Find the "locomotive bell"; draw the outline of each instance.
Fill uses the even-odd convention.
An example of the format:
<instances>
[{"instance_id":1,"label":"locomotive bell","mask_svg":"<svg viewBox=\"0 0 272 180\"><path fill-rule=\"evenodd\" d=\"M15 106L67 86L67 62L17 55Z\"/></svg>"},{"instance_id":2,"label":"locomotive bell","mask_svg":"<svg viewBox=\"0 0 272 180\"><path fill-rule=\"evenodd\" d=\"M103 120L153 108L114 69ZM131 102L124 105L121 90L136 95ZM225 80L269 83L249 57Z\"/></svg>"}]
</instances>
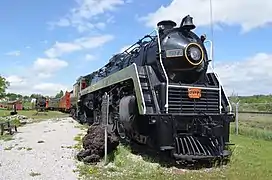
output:
<instances>
[{"instance_id":1,"label":"locomotive bell","mask_svg":"<svg viewBox=\"0 0 272 180\"><path fill-rule=\"evenodd\" d=\"M183 18L181 23L180 26L182 28L190 30L195 29L196 26L193 24L193 18L189 15L188 15Z\"/></svg>"}]
</instances>

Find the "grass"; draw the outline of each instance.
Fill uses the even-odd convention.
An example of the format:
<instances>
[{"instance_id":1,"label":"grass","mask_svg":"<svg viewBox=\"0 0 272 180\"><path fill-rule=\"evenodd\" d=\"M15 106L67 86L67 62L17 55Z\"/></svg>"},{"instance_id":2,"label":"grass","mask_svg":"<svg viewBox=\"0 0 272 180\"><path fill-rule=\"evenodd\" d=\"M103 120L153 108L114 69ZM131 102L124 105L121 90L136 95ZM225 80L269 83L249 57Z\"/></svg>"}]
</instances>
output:
<instances>
[{"instance_id":1,"label":"grass","mask_svg":"<svg viewBox=\"0 0 272 180\"><path fill-rule=\"evenodd\" d=\"M240 103L239 110L241 111L262 112L272 112L272 103L268 102L270 103L251 104L253 103L246 104L244 103Z\"/></svg>"},{"instance_id":2,"label":"grass","mask_svg":"<svg viewBox=\"0 0 272 180\"><path fill-rule=\"evenodd\" d=\"M8 134L4 134L2 137L0 134L0 140L7 141L9 141L14 140L13 136Z\"/></svg>"},{"instance_id":3,"label":"grass","mask_svg":"<svg viewBox=\"0 0 272 180\"><path fill-rule=\"evenodd\" d=\"M77 143L73 146L74 149L81 150L83 148L82 143L82 139L84 136L85 135L81 133L79 134L77 136L76 135L74 139Z\"/></svg>"},{"instance_id":4,"label":"grass","mask_svg":"<svg viewBox=\"0 0 272 180\"><path fill-rule=\"evenodd\" d=\"M253 138L262 139L272 141L272 115L268 114L254 114L244 113L240 113L239 116L239 123L238 130L240 135L242 135ZM231 126L231 132L234 133L235 129L235 124L234 122Z\"/></svg>"},{"instance_id":5,"label":"grass","mask_svg":"<svg viewBox=\"0 0 272 180\"><path fill-rule=\"evenodd\" d=\"M232 159L231 163L228 168L226 172L229 179L269 179L272 175L272 157L271 153L272 149L272 142L261 139L253 139L249 137L232 135L231 141L236 144L234 153Z\"/></svg>"},{"instance_id":6,"label":"grass","mask_svg":"<svg viewBox=\"0 0 272 180\"><path fill-rule=\"evenodd\" d=\"M43 113L45 112L39 112L37 116L36 113L38 111L32 110L21 110L16 112L18 112L18 115L23 115L29 117L27 118L37 119L35 120L44 119L56 118L63 117L67 117L68 115L69 114L65 114L58 111L50 111ZM11 111L10 110L6 110L0 109L0 116L4 117L9 115Z\"/></svg>"},{"instance_id":7,"label":"grass","mask_svg":"<svg viewBox=\"0 0 272 180\"><path fill-rule=\"evenodd\" d=\"M23 115L27 117L27 118L31 118L33 123L36 122L38 122L42 120L51 119L55 118L68 117L68 114L63 113L56 111L50 111L43 113L44 112L39 112L37 116L36 114L35 116L36 112L35 110L21 110L16 112L18 112L17 116L18 115ZM0 109L0 117L6 117L7 116L9 116L11 111L9 110ZM12 135L4 134L2 137L0 134L0 140L9 141L9 140L13 140ZM20 119L13 119L9 122L11 122L11 125L15 125L18 127L20 127L22 125L19 120ZM2 120L1 118L0 118L0 124ZM15 130L13 129L12 129L13 131Z\"/></svg>"},{"instance_id":8,"label":"grass","mask_svg":"<svg viewBox=\"0 0 272 180\"><path fill-rule=\"evenodd\" d=\"M30 176L32 176L33 177L41 175L40 173L32 172L31 171Z\"/></svg>"},{"instance_id":9,"label":"grass","mask_svg":"<svg viewBox=\"0 0 272 180\"><path fill-rule=\"evenodd\" d=\"M12 146L8 146L10 147L5 147L4 150L10 150L14 147Z\"/></svg>"},{"instance_id":10,"label":"grass","mask_svg":"<svg viewBox=\"0 0 272 180\"><path fill-rule=\"evenodd\" d=\"M87 130L88 129L88 125L83 124L85 125L79 124L78 124L73 127L78 128L81 130Z\"/></svg>"},{"instance_id":11,"label":"grass","mask_svg":"<svg viewBox=\"0 0 272 180\"><path fill-rule=\"evenodd\" d=\"M119 145L117 152L116 150L114 160L111 166L104 167L101 165L86 165L81 163L78 165L78 169L81 179L96 179L100 180L105 179L125 179L129 180L140 179L172 180L179 179L188 179L192 180L203 179L227 179L236 180L261 179L263 180L271 178L272 174L272 142L263 140L259 140L239 135L239 136L231 135L231 141L236 144L234 148L230 163L226 166L217 168L197 170L184 170L173 168L166 168L162 167L158 164L143 160L140 156L132 154L129 149Z\"/></svg>"},{"instance_id":12,"label":"grass","mask_svg":"<svg viewBox=\"0 0 272 180\"><path fill-rule=\"evenodd\" d=\"M242 96L238 97L234 95L235 96L231 96L230 99L231 102L238 102L236 101L240 100L239 110L242 111L257 111L268 112L272 112L272 95L263 95L245 96L244 97Z\"/></svg>"}]
</instances>

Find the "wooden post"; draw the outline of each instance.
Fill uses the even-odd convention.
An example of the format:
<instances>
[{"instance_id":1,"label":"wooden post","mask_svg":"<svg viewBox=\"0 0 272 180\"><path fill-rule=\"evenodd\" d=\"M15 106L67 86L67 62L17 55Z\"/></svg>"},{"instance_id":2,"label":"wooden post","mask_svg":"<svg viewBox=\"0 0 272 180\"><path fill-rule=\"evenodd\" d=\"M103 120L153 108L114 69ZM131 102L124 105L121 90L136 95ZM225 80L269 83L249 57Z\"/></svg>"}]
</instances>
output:
<instances>
[{"instance_id":1,"label":"wooden post","mask_svg":"<svg viewBox=\"0 0 272 180\"><path fill-rule=\"evenodd\" d=\"M4 123L2 123L0 124L1 126L1 135L5 134L4 133Z\"/></svg>"},{"instance_id":2,"label":"wooden post","mask_svg":"<svg viewBox=\"0 0 272 180\"><path fill-rule=\"evenodd\" d=\"M102 99L103 99L102 102L102 125L103 125L105 129L104 136L105 137L104 140L104 150L105 148L104 155L105 160L104 165L108 164L107 163L107 136L108 138L107 130L108 124L109 108L109 95L106 93L105 93Z\"/></svg>"}]
</instances>

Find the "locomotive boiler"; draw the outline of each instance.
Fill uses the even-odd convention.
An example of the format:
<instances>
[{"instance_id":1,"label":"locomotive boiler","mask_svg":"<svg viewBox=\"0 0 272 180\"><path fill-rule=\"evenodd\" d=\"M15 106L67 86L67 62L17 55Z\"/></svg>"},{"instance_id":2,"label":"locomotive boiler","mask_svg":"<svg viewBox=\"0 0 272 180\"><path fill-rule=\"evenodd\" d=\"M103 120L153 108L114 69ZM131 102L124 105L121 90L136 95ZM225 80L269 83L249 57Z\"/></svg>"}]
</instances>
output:
<instances>
[{"instance_id":1,"label":"locomotive boiler","mask_svg":"<svg viewBox=\"0 0 272 180\"><path fill-rule=\"evenodd\" d=\"M110 130L116 132L120 138L133 140L153 148L160 151L168 152L174 159L182 161L190 161L194 160L222 158L227 156L231 153L226 149L229 142L229 130L230 122L234 121L234 116L231 111L231 107L227 96L217 74L213 72L207 72L210 61L207 50L204 45L206 38L205 36L199 36L192 31L195 27L192 16L188 16L184 17L179 25L170 20L165 20L158 23L154 34L150 34L145 36L122 53L114 55L105 66L94 72L85 76L80 77L74 87L73 93L78 97L78 101L75 107L77 119L82 123L97 124L101 124L101 116L102 96L106 93L110 96L109 115L109 124Z\"/></svg>"}]
</instances>

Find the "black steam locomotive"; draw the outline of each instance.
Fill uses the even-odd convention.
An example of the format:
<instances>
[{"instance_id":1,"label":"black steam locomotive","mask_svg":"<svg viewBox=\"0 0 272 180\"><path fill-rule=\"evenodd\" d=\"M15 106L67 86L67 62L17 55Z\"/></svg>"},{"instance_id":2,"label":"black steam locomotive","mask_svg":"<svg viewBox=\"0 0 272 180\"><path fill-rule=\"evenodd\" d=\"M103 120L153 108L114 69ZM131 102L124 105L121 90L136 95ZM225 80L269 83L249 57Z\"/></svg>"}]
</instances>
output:
<instances>
[{"instance_id":1,"label":"black steam locomotive","mask_svg":"<svg viewBox=\"0 0 272 180\"><path fill-rule=\"evenodd\" d=\"M39 111L45 111L46 109L46 104L47 100L46 97L42 96L40 96L36 98L35 107L36 110Z\"/></svg>"},{"instance_id":2,"label":"black steam locomotive","mask_svg":"<svg viewBox=\"0 0 272 180\"><path fill-rule=\"evenodd\" d=\"M167 151L177 160L192 160L222 158L230 154L226 147L229 142L229 130L230 122L234 121L234 116L231 112L231 107L217 74L211 72L207 72L210 60L206 49L204 45L206 39L204 35L200 36L191 31L195 28L192 19L189 15L182 19L181 25L176 27L176 23L170 20L161 21L157 24L156 35L147 35L122 53L114 55L105 66L95 72L79 78L74 86L73 92L78 97L77 110L77 117L80 122L92 124L101 124L102 110L101 112L102 101L102 97L106 91L110 98L109 117L109 126L122 138L127 138L161 151Z\"/></svg>"}]
</instances>

